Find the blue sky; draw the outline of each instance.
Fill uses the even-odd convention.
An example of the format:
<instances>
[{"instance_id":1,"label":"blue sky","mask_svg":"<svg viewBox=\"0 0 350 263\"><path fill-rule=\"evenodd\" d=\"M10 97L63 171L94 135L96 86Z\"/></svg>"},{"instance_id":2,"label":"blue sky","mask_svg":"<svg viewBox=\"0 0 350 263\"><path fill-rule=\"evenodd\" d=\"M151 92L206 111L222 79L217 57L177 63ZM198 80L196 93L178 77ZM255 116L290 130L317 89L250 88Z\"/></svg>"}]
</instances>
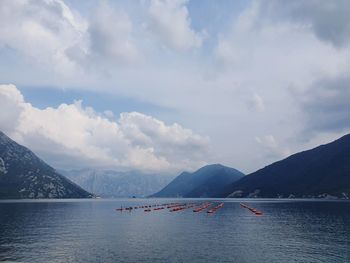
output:
<instances>
[{"instance_id":1,"label":"blue sky","mask_svg":"<svg viewBox=\"0 0 350 263\"><path fill-rule=\"evenodd\" d=\"M29 147L57 168L74 168L97 167L120 169L144 169L152 171L173 172L196 169L207 163L221 163L232 166L245 172L250 172L295 152L325 143L349 132L349 92L350 25L348 16L349 2L297 1L291 3L277 0L259 1L140 0L136 1L75 1L71 0L11 1L0 2L0 100L1 104L0 129L19 142Z\"/></svg>"}]
</instances>

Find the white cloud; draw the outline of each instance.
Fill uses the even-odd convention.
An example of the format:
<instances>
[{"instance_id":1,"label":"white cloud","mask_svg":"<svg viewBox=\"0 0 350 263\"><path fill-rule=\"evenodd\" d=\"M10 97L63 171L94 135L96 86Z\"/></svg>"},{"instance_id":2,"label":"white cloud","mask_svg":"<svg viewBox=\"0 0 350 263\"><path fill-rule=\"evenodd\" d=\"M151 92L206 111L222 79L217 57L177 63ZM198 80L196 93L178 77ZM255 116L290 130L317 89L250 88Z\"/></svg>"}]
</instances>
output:
<instances>
[{"instance_id":1,"label":"white cloud","mask_svg":"<svg viewBox=\"0 0 350 263\"><path fill-rule=\"evenodd\" d=\"M265 110L265 105L264 101L260 95L256 93L255 92L249 102L249 106L253 109L258 112L264 112Z\"/></svg>"},{"instance_id":2,"label":"white cloud","mask_svg":"<svg viewBox=\"0 0 350 263\"><path fill-rule=\"evenodd\" d=\"M195 134L190 130L184 128L177 124L167 125L163 122L152 117L136 112L122 113L117 121L112 121L99 114L89 107L83 107L81 101L77 101L72 104L62 104L55 108L39 109L24 101L23 97L14 85L0 85L0 128L16 140L32 149L40 155L45 157L52 164L58 167L81 167L98 166L131 169L162 170L175 170L196 168L204 163L207 156L208 139Z\"/></svg>"},{"instance_id":3,"label":"white cloud","mask_svg":"<svg viewBox=\"0 0 350 263\"><path fill-rule=\"evenodd\" d=\"M349 72L345 72L336 76L322 76L307 87L306 91L299 92L296 90L291 93L297 102L303 113L304 133L303 135L308 138L314 136L315 133L326 132L340 132L349 130L350 126L350 90L349 85L350 81Z\"/></svg>"},{"instance_id":4,"label":"white cloud","mask_svg":"<svg viewBox=\"0 0 350 263\"><path fill-rule=\"evenodd\" d=\"M1 107L0 116L1 130L6 133L13 132L14 127L18 126L19 119L20 115L23 110L22 101L23 103L23 95L18 91L14 85L1 85L0 96L0 103Z\"/></svg>"},{"instance_id":5,"label":"white cloud","mask_svg":"<svg viewBox=\"0 0 350 263\"><path fill-rule=\"evenodd\" d=\"M99 4L99 5L90 22L88 30L89 34L92 54L100 57L100 59L117 62L128 62L126 63L137 61L140 57L139 52L132 38L133 25L127 13L122 10L115 10L104 1Z\"/></svg>"},{"instance_id":6,"label":"white cloud","mask_svg":"<svg viewBox=\"0 0 350 263\"><path fill-rule=\"evenodd\" d=\"M272 159L286 157L290 154L290 150L279 145L279 144L273 135L267 135L262 137L256 136L255 138L256 142L261 146L261 149L265 151L264 155Z\"/></svg>"},{"instance_id":7,"label":"white cloud","mask_svg":"<svg viewBox=\"0 0 350 263\"><path fill-rule=\"evenodd\" d=\"M190 49L199 47L202 45L203 35L196 32L191 28L191 22L186 5L187 1L185 0L152 0L149 9L149 17L150 21L148 25L148 29L157 36L164 45L170 48L180 51L185 51Z\"/></svg>"},{"instance_id":8,"label":"white cloud","mask_svg":"<svg viewBox=\"0 0 350 263\"><path fill-rule=\"evenodd\" d=\"M260 24L262 19L274 23L284 23L292 22L295 26L305 28L317 36L320 40L328 42L332 44L336 47L344 47L348 45L350 41L350 20L349 16L350 8L350 2L346 0L330 1L315 0L311 1L296 0L294 1L270 0L269 1L259 2L256 3L257 9L257 17L256 22Z\"/></svg>"},{"instance_id":9,"label":"white cloud","mask_svg":"<svg viewBox=\"0 0 350 263\"><path fill-rule=\"evenodd\" d=\"M311 127L313 137L320 133L348 132L348 91L346 87L350 65L348 10L350 6L347 1L332 2L318 1L250 1L238 8L231 16L221 20L200 18L196 12L202 11L206 14L221 14L226 5L215 4L215 10L209 10L199 1L191 3L191 12L197 15L191 18L187 1L156 1L86 2L77 4L71 1L65 5L61 0L33 1L4 1L0 2L0 46L2 58L0 64L0 83L15 83L25 88L49 86L104 91L111 96L121 96L159 107L158 116L165 120L178 120L186 126L190 126L204 134L210 135L216 162L223 162L248 172L280 157L275 154L273 158L268 147L263 147L253 139L256 135L273 134L280 144L294 152L327 140L323 136L317 141L311 138L301 140L300 132ZM127 160L142 160L139 156L156 156L155 162L164 163L162 158L169 162L172 148L179 152L184 147L152 147L156 140L158 145L172 145L173 141L164 143L156 135L150 137L136 116L128 115L127 135L134 146ZM51 160L58 160L57 153L66 154L66 146L53 142L51 136L47 140L30 137L27 133L25 141L36 140L35 148L51 144L55 152ZM18 126L17 118L21 113L24 104L6 115L1 116L4 129ZM337 90L335 96L328 96L328 89L321 82L333 79L335 84L342 74L344 86L332 85ZM118 130L122 129L122 118L107 112L96 115L110 123L117 123ZM207 28L211 33L207 42L203 47L203 36L193 25ZM54 111L79 108L77 103L54 109ZM87 150L78 148L74 153L84 152L71 159L85 158ZM20 105L16 102L2 99L1 105ZM192 55L169 51L194 51ZM294 95L290 93L291 87L299 90ZM91 112L88 108L80 106L83 112ZM258 160L254 158L260 153L264 155ZM173 163L178 163L177 157L172 156ZM75 74L82 69L87 70L81 74ZM142 112L143 105L135 105ZM141 56L141 63L130 63L138 60ZM110 149L107 142L104 149ZM46 74L50 71L58 75ZM313 143L304 142L310 139Z\"/></svg>"},{"instance_id":10,"label":"white cloud","mask_svg":"<svg viewBox=\"0 0 350 263\"><path fill-rule=\"evenodd\" d=\"M113 112L109 110L106 110L103 112L106 117L110 119L114 118L114 113Z\"/></svg>"},{"instance_id":11,"label":"white cloud","mask_svg":"<svg viewBox=\"0 0 350 263\"><path fill-rule=\"evenodd\" d=\"M80 82L91 77L92 73L97 76L112 65L127 64L137 61L142 57L135 44L132 37L133 25L126 12L112 8L107 2L100 2L90 17L82 17L79 12L72 9L61 0L41 0L35 1L23 0L5 0L0 2L0 48L8 48L16 52L21 61L24 61L45 73L45 78L52 80L58 77L58 82L62 83L63 79L69 81ZM101 69L101 65L107 65Z\"/></svg>"},{"instance_id":12,"label":"white cloud","mask_svg":"<svg viewBox=\"0 0 350 263\"><path fill-rule=\"evenodd\" d=\"M336 128L342 127L342 131L346 133L345 126L348 131L345 102L348 95L344 87L337 90L336 100L318 98L322 88L318 80L324 81L324 76L337 76L342 72L349 72L349 66L350 50L344 46L338 48L316 35L307 22L303 27L303 22L299 20L295 22L293 19L276 19L277 13L282 11L277 8L275 13L264 9L265 2L253 1L233 22L227 34L220 35L215 50L215 57L219 70L218 79L225 79L235 81L236 93L232 103L240 113L236 119L242 128L241 140L248 146L247 136L254 138L256 134L274 134L273 137L258 137L254 146L249 144L249 159L257 157L253 162L262 165L272 161L276 161L289 152L295 152L306 149L306 139L300 140L306 127L316 125L316 133L321 133L320 124L329 130L329 126ZM255 114L251 111L247 112L237 106L237 101L240 97L249 102L250 107L263 112L263 114ZM335 107L342 112L333 113L331 109L324 107L324 103ZM291 87L298 87L298 97L291 94ZM292 9L293 2L285 5ZM285 2L279 0L281 9ZM320 111L320 106L324 109L327 113ZM317 106L312 109L303 107ZM302 1L296 1L298 6ZM315 1L310 1L306 3L315 3ZM280 143L276 144L276 137ZM240 147L245 148L243 142ZM310 89L311 85L316 87ZM329 18L325 17L325 22ZM269 3L274 1L265 1ZM210 136L215 140L214 136Z\"/></svg>"},{"instance_id":13,"label":"white cloud","mask_svg":"<svg viewBox=\"0 0 350 263\"><path fill-rule=\"evenodd\" d=\"M36 64L40 65L44 68L48 68L63 76L70 76L80 70L80 66L66 54L67 50L77 45L84 49L83 41L84 33L86 29L86 22L77 15L74 15L65 3L59 0L48 0L38 1L16 0L6 1L0 2L0 47L8 47L16 51Z\"/></svg>"}]
</instances>

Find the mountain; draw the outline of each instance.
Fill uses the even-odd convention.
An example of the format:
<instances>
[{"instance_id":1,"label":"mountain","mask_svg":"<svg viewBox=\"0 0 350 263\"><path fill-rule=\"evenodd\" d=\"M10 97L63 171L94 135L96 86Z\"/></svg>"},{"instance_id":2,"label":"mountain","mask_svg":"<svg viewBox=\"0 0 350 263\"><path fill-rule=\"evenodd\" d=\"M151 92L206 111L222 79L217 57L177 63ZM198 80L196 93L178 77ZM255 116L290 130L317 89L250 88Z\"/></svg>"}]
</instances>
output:
<instances>
[{"instance_id":1,"label":"mountain","mask_svg":"<svg viewBox=\"0 0 350 263\"><path fill-rule=\"evenodd\" d=\"M4 133L0 131L0 199L38 198L85 198L92 197L92 195L63 176L36 156L35 154L25 147L18 144L5 135Z\"/></svg>"},{"instance_id":2,"label":"mountain","mask_svg":"<svg viewBox=\"0 0 350 263\"><path fill-rule=\"evenodd\" d=\"M217 163L212 165L207 165L192 173L186 172L182 173L171 182L164 188L160 191L152 195L151 197L216 197L223 191L224 187L241 178L245 175L237 170L233 168L226 167Z\"/></svg>"},{"instance_id":3,"label":"mountain","mask_svg":"<svg viewBox=\"0 0 350 263\"><path fill-rule=\"evenodd\" d=\"M240 180L228 186L221 194L222 197L265 197L269 198L282 197L339 197L348 198L350 195L350 134L328 144L322 145L313 149L295 154L281 161L276 162L264 168L246 176Z\"/></svg>"},{"instance_id":4,"label":"mountain","mask_svg":"<svg viewBox=\"0 0 350 263\"><path fill-rule=\"evenodd\" d=\"M110 170L103 170L84 169L80 170L60 171L71 180L85 189L102 197L129 197L133 196L142 197L147 196L161 189L171 181L174 176L163 174L154 174L135 171L122 172Z\"/></svg>"}]
</instances>

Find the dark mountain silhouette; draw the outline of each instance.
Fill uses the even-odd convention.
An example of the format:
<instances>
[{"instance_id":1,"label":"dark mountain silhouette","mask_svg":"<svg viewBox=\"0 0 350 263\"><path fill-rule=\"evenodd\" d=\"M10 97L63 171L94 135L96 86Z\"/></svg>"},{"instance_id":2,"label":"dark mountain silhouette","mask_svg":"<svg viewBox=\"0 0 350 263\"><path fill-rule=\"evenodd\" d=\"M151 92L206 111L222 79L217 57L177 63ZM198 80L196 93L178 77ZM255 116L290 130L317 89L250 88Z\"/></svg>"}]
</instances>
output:
<instances>
[{"instance_id":1,"label":"dark mountain silhouette","mask_svg":"<svg viewBox=\"0 0 350 263\"><path fill-rule=\"evenodd\" d=\"M195 172L191 173L187 172L183 172L165 187L160 191L151 197L217 197L219 193L223 192L224 187L233 182L243 177L245 175L237 170L233 168L226 167L217 163L212 165L208 165L201 168Z\"/></svg>"},{"instance_id":2,"label":"dark mountain silhouette","mask_svg":"<svg viewBox=\"0 0 350 263\"><path fill-rule=\"evenodd\" d=\"M246 176L230 185L221 193L220 197L267 197L271 198L278 197L329 197L334 196L347 198L350 194L350 134L333 142L302 152L293 155L283 160L274 163L266 167Z\"/></svg>"},{"instance_id":3,"label":"dark mountain silhouette","mask_svg":"<svg viewBox=\"0 0 350 263\"><path fill-rule=\"evenodd\" d=\"M57 171L40 159L32 152L25 147L18 144L0 131L0 199L36 198L85 198L92 197L92 195L63 176L56 172Z\"/></svg>"}]
</instances>

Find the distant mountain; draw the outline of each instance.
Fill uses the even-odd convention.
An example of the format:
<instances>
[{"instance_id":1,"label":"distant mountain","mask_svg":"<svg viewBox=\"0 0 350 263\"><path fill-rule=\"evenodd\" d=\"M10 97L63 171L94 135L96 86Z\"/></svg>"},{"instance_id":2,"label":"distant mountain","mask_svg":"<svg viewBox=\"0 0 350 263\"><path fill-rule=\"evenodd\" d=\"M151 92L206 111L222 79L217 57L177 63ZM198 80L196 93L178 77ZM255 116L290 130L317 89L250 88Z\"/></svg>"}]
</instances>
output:
<instances>
[{"instance_id":1,"label":"distant mountain","mask_svg":"<svg viewBox=\"0 0 350 263\"><path fill-rule=\"evenodd\" d=\"M38 198L84 198L93 197L90 193L86 191L55 171L55 170L40 159L32 152L23 146L16 143L0 131L0 199Z\"/></svg>"},{"instance_id":2,"label":"distant mountain","mask_svg":"<svg viewBox=\"0 0 350 263\"><path fill-rule=\"evenodd\" d=\"M350 134L331 143L317 147L313 149L295 154L281 161L274 163L243 178L227 187L221 194L222 197L230 196L231 197L266 197L270 198L281 197L342 197L346 198L350 197Z\"/></svg>"},{"instance_id":3,"label":"distant mountain","mask_svg":"<svg viewBox=\"0 0 350 263\"><path fill-rule=\"evenodd\" d=\"M160 190L171 181L174 177L173 175L145 173L144 172L136 171L121 172L110 170L83 169L79 170L61 171L65 176L85 189L102 197L129 197L133 196L140 197L144 197Z\"/></svg>"},{"instance_id":4,"label":"distant mountain","mask_svg":"<svg viewBox=\"0 0 350 263\"><path fill-rule=\"evenodd\" d=\"M222 165L218 164L214 164L205 166L193 173L185 172L182 173L171 182L164 188L160 191L152 195L151 197L217 197L223 191L224 187L241 178L245 175L237 170L233 168L226 167Z\"/></svg>"}]
</instances>

